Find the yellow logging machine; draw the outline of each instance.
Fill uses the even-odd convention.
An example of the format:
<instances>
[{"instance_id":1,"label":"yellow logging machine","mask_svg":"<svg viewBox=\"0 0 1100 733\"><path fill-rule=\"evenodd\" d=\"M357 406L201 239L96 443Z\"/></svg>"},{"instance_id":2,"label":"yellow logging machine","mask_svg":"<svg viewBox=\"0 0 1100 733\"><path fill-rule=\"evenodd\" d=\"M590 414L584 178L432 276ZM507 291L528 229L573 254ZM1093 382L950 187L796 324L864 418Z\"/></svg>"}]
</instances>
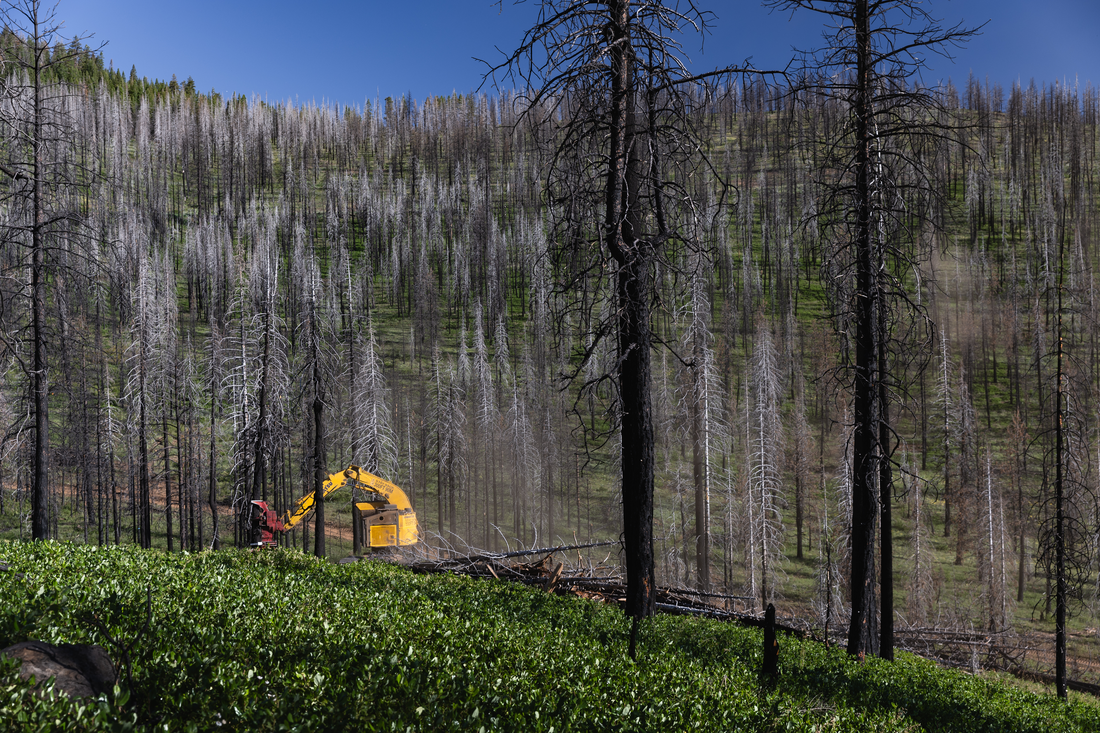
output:
<instances>
[{"instance_id":1,"label":"yellow logging machine","mask_svg":"<svg viewBox=\"0 0 1100 733\"><path fill-rule=\"evenodd\" d=\"M353 465L341 472L331 474L322 487L324 497L344 486L367 493L367 501L355 503L353 520L357 523L364 544L372 548L379 548L414 545L419 541L418 523L408 497L400 487ZM258 530L259 538L253 545L274 547L277 543L275 535L292 529L314 509L316 492L310 492L280 518L264 501L253 501L253 529Z\"/></svg>"}]
</instances>

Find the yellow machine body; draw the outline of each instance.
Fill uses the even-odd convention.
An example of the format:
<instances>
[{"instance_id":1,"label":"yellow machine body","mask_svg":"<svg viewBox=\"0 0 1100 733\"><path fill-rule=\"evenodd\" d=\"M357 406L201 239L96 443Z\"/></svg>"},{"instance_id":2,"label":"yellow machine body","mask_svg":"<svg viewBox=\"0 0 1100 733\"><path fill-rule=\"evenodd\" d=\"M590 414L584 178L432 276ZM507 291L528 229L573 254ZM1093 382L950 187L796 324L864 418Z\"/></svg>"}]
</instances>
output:
<instances>
[{"instance_id":1,"label":"yellow machine body","mask_svg":"<svg viewBox=\"0 0 1100 733\"><path fill-rule=\"evenodd\" d=\"M407 495L400 487L353 465L343 471L331 474L322 487L324 497L337 489L345 486L376 495L378 499L355 503L355 521L359 523L362 537L370 547L377 548L414 545L419 541L419 532L417 519ZM300 500L284 517L283 523L288 531L303 520L315 506L315 492L311 492Z\"/></svg>"},{"instance_id":2,"label":"yellow machine body","mask_svg":"<svg viewBox=\"0 0 1100 733\"><path fill-rule=\"evenodd\" d=\"M360 523L360 536L367 539L370 547L387 547L412 545L418 541L418 527L415 513L410 509L402 513L395 504L383 502L356 502L356 521Z\"/></svg>"}]
</instances>

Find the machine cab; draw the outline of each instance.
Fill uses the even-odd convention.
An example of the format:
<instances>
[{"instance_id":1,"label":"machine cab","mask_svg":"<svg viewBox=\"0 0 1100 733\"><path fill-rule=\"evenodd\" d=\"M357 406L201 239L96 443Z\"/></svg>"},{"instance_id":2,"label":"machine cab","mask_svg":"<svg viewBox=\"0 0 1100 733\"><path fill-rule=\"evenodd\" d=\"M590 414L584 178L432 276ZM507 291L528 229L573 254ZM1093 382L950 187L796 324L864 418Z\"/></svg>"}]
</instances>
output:
<instances>
[{"instance_id":1,"label":"machine cab","mask_svg":"<svg viewBox=\"0 0 1100 733\"><path fill-rule=\"evenodd\" d=\"M411 509L401 509L398 505L387 502L384 496L376 495L377 500L355 503L356 519L359 523L360 536L373 548L414 545L418 540L418 529L415 515Z\"/></svg>"}]
</instances>

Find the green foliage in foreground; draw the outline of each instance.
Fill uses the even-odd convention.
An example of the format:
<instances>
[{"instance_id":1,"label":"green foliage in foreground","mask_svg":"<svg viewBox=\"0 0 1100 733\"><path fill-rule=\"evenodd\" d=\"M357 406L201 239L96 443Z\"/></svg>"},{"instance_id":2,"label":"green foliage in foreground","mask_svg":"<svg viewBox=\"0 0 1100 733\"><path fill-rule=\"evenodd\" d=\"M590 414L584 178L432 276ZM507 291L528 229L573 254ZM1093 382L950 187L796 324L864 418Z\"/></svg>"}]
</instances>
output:
<instances>
[{"instance_id":1,"label":"green foliage in foreground","mask_svg":"<svg viewBox=\"0 0 1100 733\"><path fill-rule=\"evenodd\" d=\"M781 639L781 682L763 686L757 676L763 643L759 631L698 619L659 617L642 626L637 664L626 658L628 622L617 609L519 586L452 576L420 576L387 564L331 565L294 552L169 554L132 548L3 543L0 556L12 569L0 574L0 646L31 638L53 642L105 643L89 618L94 613L118 641L129 643L145 625L147 589L151 589L152 622L132 655L132 689L80 703L30 693L10 663L0 665L0 719L8 730L155 730L654 731L1084 731L1097 730L1100 708L1031 693L949 671L904 654L897 663L857 662L815 643Z\"/></svg>"}]
</instances>

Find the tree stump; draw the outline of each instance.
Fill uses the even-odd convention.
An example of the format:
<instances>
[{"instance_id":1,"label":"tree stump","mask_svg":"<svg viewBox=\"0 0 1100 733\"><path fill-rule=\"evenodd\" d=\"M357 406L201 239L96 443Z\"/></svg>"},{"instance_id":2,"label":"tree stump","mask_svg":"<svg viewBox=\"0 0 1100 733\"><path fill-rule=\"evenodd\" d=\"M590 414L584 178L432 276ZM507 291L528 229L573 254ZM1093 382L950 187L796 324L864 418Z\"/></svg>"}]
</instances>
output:
<instances>
[{"instance_id":1,"label":"tree stump","mask_svg":"<svg viewBox=\"0 0 1100 733\"><path fill-rule=\"evenodd\" d=\"M762 670L762 674L766 677L774 679L778 676L778 647L776 637L774 605L769 603L766 609L764 627L764 656Z\"/></svg>"}]
</instances>

